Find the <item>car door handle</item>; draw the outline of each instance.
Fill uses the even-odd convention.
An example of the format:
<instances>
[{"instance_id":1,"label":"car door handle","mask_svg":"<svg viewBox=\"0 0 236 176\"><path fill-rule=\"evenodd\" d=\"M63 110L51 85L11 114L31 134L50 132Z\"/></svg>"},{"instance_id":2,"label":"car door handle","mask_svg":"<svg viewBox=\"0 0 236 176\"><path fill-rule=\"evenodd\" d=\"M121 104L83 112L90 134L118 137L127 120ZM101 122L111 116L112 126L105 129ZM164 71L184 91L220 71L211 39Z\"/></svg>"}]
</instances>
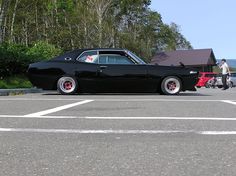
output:
<instances>
[{"instance_id":1,"label":"car door handle","mask_svg":"<svg viewBox=\"0 0 236 176\"><path fill-rule=\"evenodd\" d=\"M101 71L102 70L107 68L107 66L100 66Z\"/></svg>"}]
</instances>

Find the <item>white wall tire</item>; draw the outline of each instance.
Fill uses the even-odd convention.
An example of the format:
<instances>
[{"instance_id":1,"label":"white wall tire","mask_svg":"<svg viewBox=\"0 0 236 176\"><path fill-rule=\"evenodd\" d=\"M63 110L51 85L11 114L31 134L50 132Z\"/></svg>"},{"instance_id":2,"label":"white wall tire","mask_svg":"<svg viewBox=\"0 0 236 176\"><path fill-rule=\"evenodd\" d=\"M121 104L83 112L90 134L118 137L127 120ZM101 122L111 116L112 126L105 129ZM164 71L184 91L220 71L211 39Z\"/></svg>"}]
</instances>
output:
<instances>
[{"instance_id":1,"label":"white wall tire","mask_svg":"<svg viewBox=\"0 0 236 176\"><path fill-rule=\"evenodd\" d=\"M57 88L58 92L64 95L75 94L78 90L78 84L76 79L72 77L66 76L61 78L60 78L57 83Z\"/></svg>"},{"instance_id":2,"label":"white wall tire","mask_svg":"<svg viewBox=\"0 0 236 176\"><path fill-rule=\"evenodd\" d=\"M180 93L178 92L180 92L182 88L182 84L180 79L177 77L173 76L169 76L167 77L162 81L161 86L161 92L162 90L163 94L168 95L176 95Z\"/></svg>"}]
</instances>

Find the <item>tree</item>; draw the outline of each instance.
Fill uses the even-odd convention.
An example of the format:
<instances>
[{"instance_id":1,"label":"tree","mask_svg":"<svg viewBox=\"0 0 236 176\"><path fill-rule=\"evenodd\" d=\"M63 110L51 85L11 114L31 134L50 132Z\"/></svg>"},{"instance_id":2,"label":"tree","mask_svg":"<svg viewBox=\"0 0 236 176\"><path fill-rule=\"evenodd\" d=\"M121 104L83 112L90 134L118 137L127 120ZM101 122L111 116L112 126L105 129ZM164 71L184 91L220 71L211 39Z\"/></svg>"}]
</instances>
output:
<instances>
[{"instance_id":1,"label":"tree","mask_svg":"<svg viewBox=\"0 0 236 176\"><path fill-rule=\"evenodd\" d=\"M64 50L64 51L76 48L112 47L129 49L149 60L156 51L183 49L187 49L192 48L190 42L181 34L180 27L174 23L168 25L163 22L160 14L154 11L149 8L151 0L33 0L0 0L0 43L8 42L25 45L31 47L36 41L44 41Z\"/></svg>"},{"instance_id":2,"label":"tree","mask_svg":"<svg viewBox=\"0 0 236 176\"><path fill-rule=\"evenodd\" d=\"M10 0L1 0L0 3L1 7L0 5L0 43L1 43L5 40L6 30L7 19L7 15L9 8Z\"/></svg>"}]
</instances>

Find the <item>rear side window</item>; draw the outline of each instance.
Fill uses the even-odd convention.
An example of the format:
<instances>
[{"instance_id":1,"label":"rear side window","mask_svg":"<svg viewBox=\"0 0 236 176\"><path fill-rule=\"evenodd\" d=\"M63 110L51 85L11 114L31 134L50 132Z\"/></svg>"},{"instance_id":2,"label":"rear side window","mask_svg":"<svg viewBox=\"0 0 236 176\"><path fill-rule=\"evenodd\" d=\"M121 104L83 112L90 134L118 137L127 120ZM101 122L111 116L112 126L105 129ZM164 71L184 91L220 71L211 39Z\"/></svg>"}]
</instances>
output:
<instances>
[{"instance_id":1,"label":"rear side window","mask_svg":"<svg viewBox=\"0 0 236 176\"><path fill-rule=\"evenodd\" d=\"M85 52L77 59L81 62L92 63L98 63L98 52L96 51L87 51L89 52Z\"/></svg>"}]
</instances>

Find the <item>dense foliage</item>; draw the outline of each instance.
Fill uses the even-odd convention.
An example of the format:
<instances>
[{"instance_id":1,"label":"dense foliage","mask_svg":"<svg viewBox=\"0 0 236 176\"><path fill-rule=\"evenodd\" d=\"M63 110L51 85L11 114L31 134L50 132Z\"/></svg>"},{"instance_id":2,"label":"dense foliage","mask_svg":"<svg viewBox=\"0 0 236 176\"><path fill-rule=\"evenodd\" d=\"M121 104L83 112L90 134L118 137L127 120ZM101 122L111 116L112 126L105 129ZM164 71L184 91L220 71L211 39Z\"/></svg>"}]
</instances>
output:
<instances>
[{"instance_id":1,"label":"dense foliage","mask_svg":"<svg viewBox=\"0 0 236 176\"><path fill-rule=\"evenodd\" d=\"M191 45L180 32L180 28L174 23L168 25L163 22L160 14L154 11L149 8L151 0L32 0L0 0L0 67L1 75L8 75L17 74L25 70L26 65L33 61L43 59L47 59L61 52L60 48L64 51L76 48L110 47L123 48L128 48L147 60L157 51L183 49L190 49Z\"/></svg>"},{"instance_id":2,"label":"dense foliage","mask_svg":"<svg viewBox=\"0 0 236 176\"><path fill-rule=\"evenodd\" d=\"M74 48L109 47L122 47L130 49L149 58L152 51L161 50L180 49L191 48L190 44L179 31L179 27L175 24L168 25L163 23L161 16L158 12L150 10L149 6L151 2L150 0L34 0L0 0L1 4L0 25L1 29L0 42L5 41L21 44L28 46L38 40L45 41L65 50L70 50Z\"/></svg>"},{"instance_id":3,"label":"dense foliage","mask_svg":"<svg viewBox=\"0 0 236 176\"><path fill-rule=\"evenodd\" d=\"M9 43L5 43L1 45L0 46L0 78L3 79L3 78L8 76L21 74L26 72L26 70L29 64L37 61L44 60L48 59L60 54L62 51L47 43L40 41L29 47L28 47L24 45Z\"/></svg>"}]
</instances>

